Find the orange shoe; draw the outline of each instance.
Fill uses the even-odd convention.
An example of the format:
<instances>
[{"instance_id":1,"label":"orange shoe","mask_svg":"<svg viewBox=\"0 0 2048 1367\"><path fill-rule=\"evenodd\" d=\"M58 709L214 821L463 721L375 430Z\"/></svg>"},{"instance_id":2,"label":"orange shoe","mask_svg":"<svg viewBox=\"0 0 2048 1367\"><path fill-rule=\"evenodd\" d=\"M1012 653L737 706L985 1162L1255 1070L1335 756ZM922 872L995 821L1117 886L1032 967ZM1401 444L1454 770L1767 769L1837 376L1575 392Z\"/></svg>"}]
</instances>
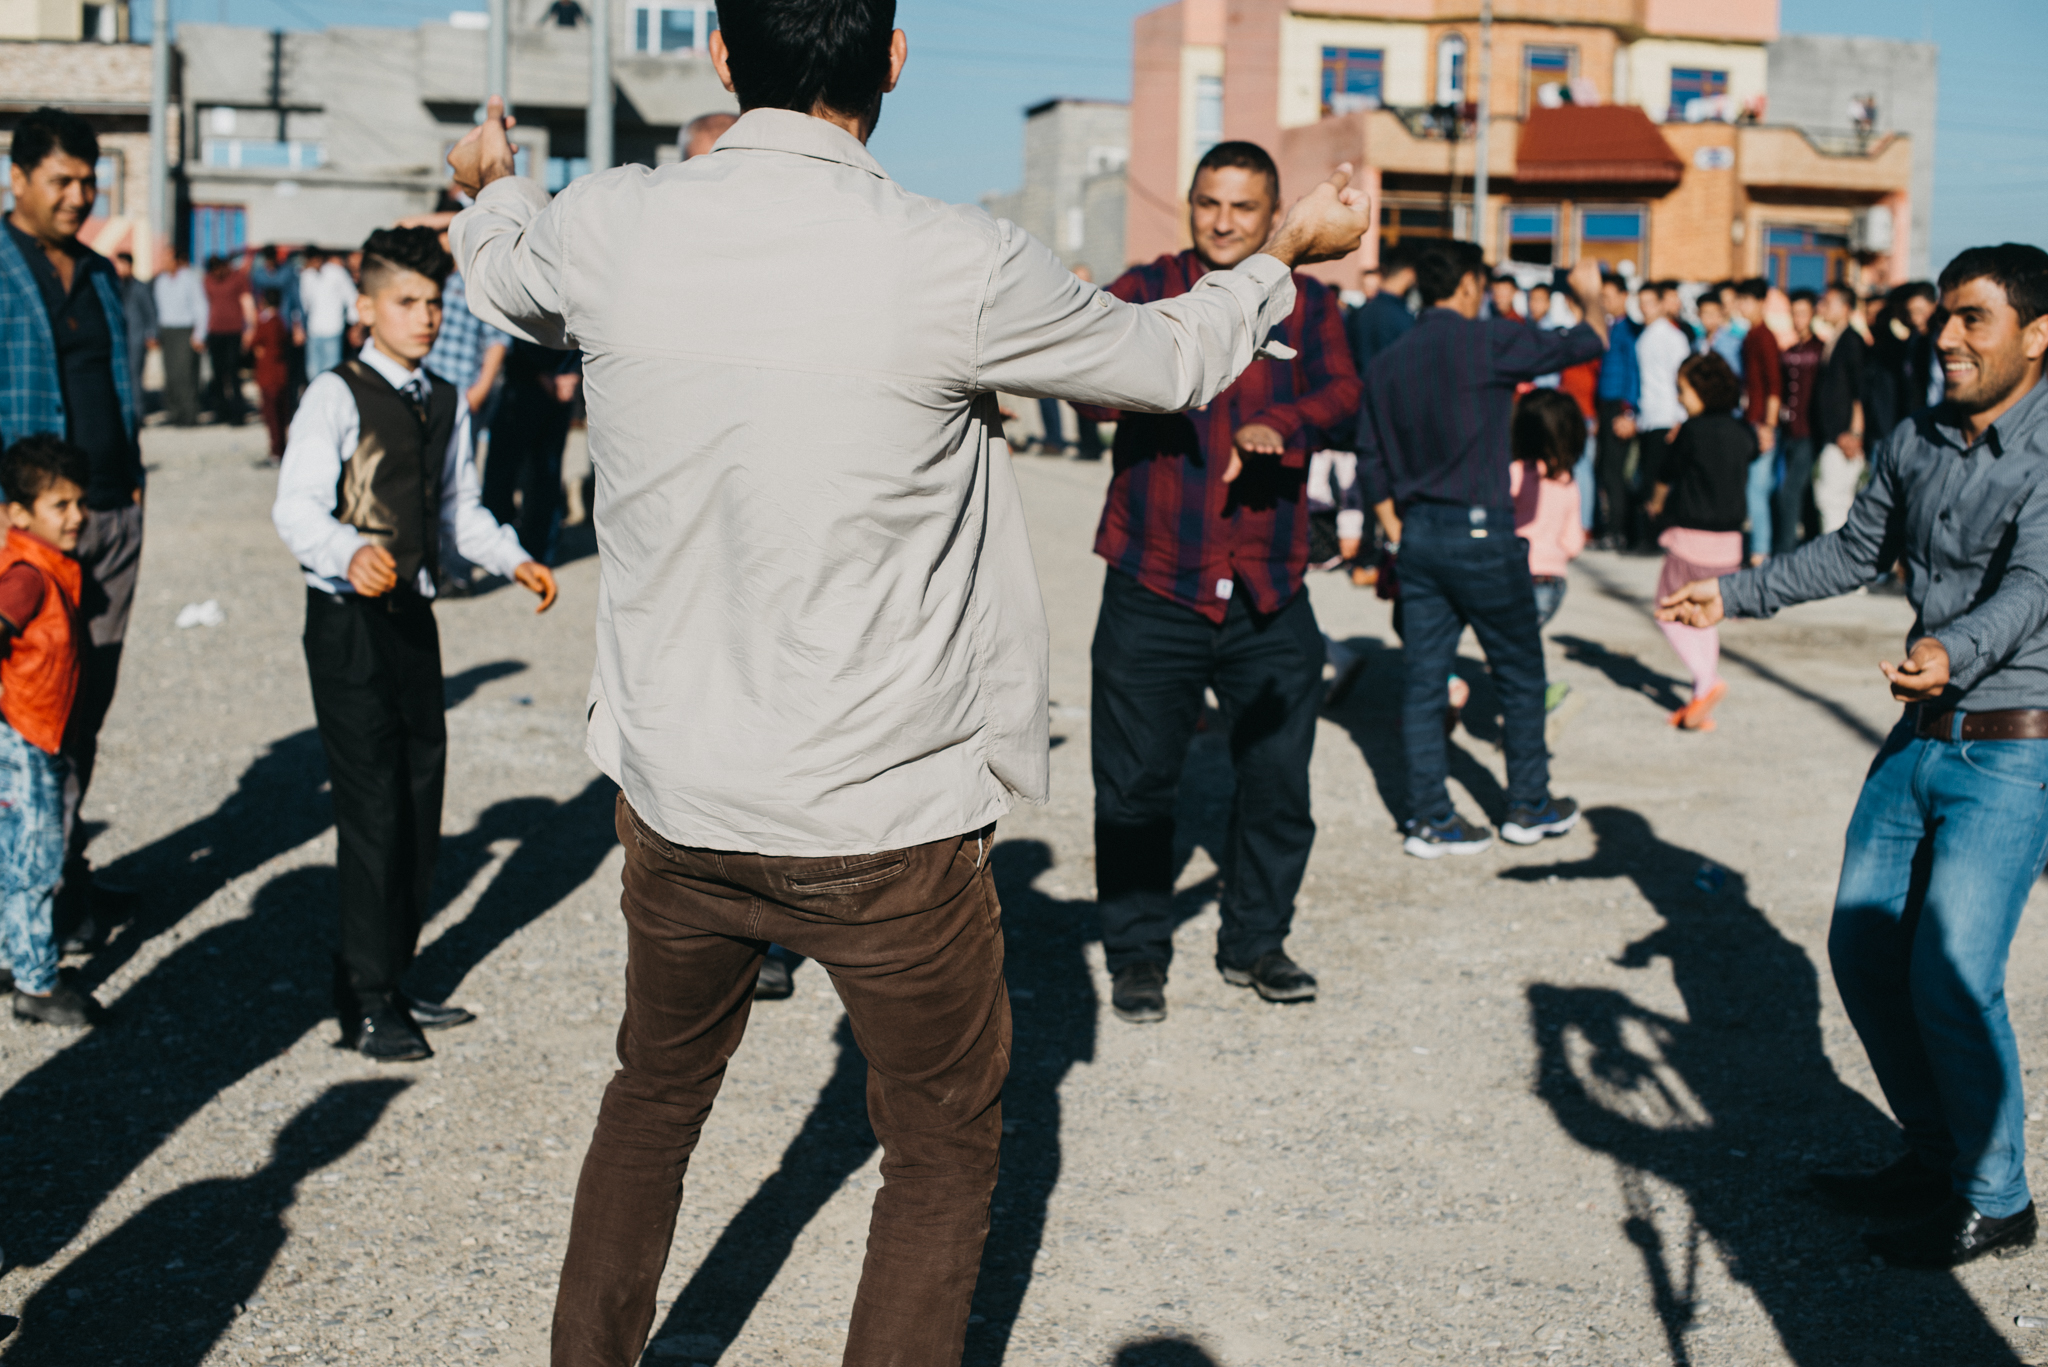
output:
<instances>
[{"instance_id":1,"label":"orange shoe","mask_svg":"<svg viewBox=\"0 0 2048 1367\"><path fill-rule=\"evenodd\" d=\"M1684 729L1698 731L1710 731L1714 729L1714 723L1710 714L1715 706L1724 698L1728 690L1725 680L1717 680L1713 687L1704 695L1695 699L1682 710L1682 720L1678 723Z\"/></svg>"}]
</instances>

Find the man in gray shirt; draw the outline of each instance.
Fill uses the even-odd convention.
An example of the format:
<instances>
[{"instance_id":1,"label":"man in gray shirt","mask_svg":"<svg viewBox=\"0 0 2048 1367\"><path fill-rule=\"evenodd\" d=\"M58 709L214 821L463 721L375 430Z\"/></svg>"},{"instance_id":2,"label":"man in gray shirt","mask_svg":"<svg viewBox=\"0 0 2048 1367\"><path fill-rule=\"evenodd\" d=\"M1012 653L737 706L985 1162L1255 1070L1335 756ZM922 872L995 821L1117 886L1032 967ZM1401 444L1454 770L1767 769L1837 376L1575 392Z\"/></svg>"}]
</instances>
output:
<instances>
[{"instance_id":1,"label":"man in gray shirt","mask_svg":"<svg viewBox=\"0 0 2048 1367\"><path fill-rule=\"evenodd\" d=\"M1945 1267L2034 1241L2037 1223L2024 1172L2026 1141L2022 1072L2003 994L2006 958L2030 891L2048 859L2048 460L2048 386L2041 382L2048 345L2048 252L2009 243L1962 252L1943 273L1937 333L1947 399L1896 429L1875 454L1871 479L1842 529L1748 571L1687 585L1661 602L1658 617L1702 627L1856 589L1903 558L1916 614L1904 663L1880 665L1906 712L1873 761L1849 827L1828 947L1837 985L1910 1151L1875 1174L1816 1173L1814 1186L1836 1206L1897 1221L1900 1227L1864 1236L1872 1250L1894 1264Z\"/></svg>"},{"instance_id":2,"label":"man in gray shirt","mask_svg":"<svg viewBox=\"0 0 2048 1367\"><path fill-rule=\"evenodd\" d=\"M988 859L994 821L1019 799L1043 801L1047 777L1047 629L995 392L1154 412L1200 407L1228 388L1293 307L1290 266L1355 250L1369 221L1345 170L1301 199L1262 251L1171 300L1132 306L1084 282L1013 224L913 194L892 181L865 145L908 52L890 0L723 0L708 55L745 112L706 154L663 168L624 166L580 178L554 200L516 174L498 108L452 155L456 184L477 201L450 226L471 309L494 327L583 354L600 555L596 661L587 716L589 753L618 783L628 967L619 1058L581 1174L554 1322L554 1367L627 1367L643 1351L691 1153L746 1023L759 961L773 941L830 972L863 1057L883 1176L844 1354L848 1364L935 1367L959 1362L995 1179L1009 1041L1000 920Z\"/></svg>"}]
</instances>

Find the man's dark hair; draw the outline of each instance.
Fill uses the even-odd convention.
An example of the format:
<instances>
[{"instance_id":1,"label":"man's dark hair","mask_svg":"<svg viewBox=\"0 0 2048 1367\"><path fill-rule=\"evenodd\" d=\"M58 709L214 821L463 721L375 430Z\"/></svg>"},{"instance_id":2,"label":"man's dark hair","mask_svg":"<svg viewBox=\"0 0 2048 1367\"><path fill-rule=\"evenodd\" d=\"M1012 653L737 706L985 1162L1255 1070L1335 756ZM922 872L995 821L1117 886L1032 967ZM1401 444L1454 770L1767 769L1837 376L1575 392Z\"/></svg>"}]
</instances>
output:
<instances>
[{"instance_id":1,"label":"man's dark hair","mask_svg":"<svg viewBox=\"0 0 2048 1367\"><path fill-rule=\"evenodd\" d=\"M1852 308L1859 307L1859 297L1854 289L1846 283L1841 281L1836 281L1827 285L1822 292L1823 297L1829 294L1839 295Z\"/></svg>"},{"instance_id":2,"label":"man's dark hair","mask_svg":"<svg viewBox=\"0 0 2048 1367\"><path fill-rule=\"evenodd\" d=\"M90 460L83 449L51 433L39 433L19 439L0 456L0 489L9 501L28 509L59 480L67 480L83 489L90 480Z\"/></svg>"},{"instance_id":3,"label":"man's dark hair","mask_svg":"<svg viewBox=\"0 0 2048 1367\"><path fill-rule=\"evenodd\" d=\"M819 105L846 116L877 115L888 79L891 35L895 25L895 0L721 0L718 10L720 31L727 47L734 88L743 109L778 108L807 113Z\"/></svg>"},{"instance_id":4,"label":"man's dark hair","mask_svg":"<svg viewBox=\"0 0 2048 1367\"><path fill-rule=\"evenodd\" d=\"M64 109L45 105L31 112L15 126L9 155L13 164L29 175L54 151L58 150L95 168L101 152L96 132L85 119Z\"/></svg>"},{"instance_id":5,"label":"man's dark hair","mask_svg":"<svg viewBox=\"0 0 2048 1367\"><path fill-rule=\"evenodd\" d=\"M1735 284L1735 292L1739 297L1764 300L1769 294L1769 283L1761 277L1754 277Z\"/></svg>"},{"instance_id":6,"label":"man's dark hair","mask_svg":"<svg viewBox=\"0 0 2048 1367\"><path fill-rule=\"evenodd\" d=\"M1415 264L1418 288L1424 306L1436 305L1452 296L1467 276L1477 276L1484 281L1488 273L1482 249L1475 243L1451 240L1432 241L1420 254Z\"/></svg>"},{"instance_id":7,"label":"man's dark hair","mask_svg":"<svg viewBox=\"0 0 2048 1367\"><path fill-rule=\"evenodd\" d=\"M1382 245L1379 254L1379 269L1383 276L1413 267L1418 253L1415 245L1408 242L1396 242L1390 245Z\"/></svg>"},{"instance_id":8,"label":"man's dark hair","mask_svg":"<svg viewBox=\"0 0 2048 1367\"><path fill-rule=\"evenodd\" d=\"M1689 357L1679 368L1678 377L1694 390L1708 413L1729 413L1734 411L1742 400L1741 382L1728 362L1717 353L1707 352Z\"/></svg>"},{"instance_id":9,"label":"man's dark hair","mask_svg":"<svg viewBox=\"0 0 2048 1367\"><path fill-rule=\"evenodd\" d=\"M386 284L390 276L400 271L412 271L427 277L440 286L453 268L452 258L441 248L436 231L423 227L405 228L384 228L373 231L361 246L360 290L365 294L374 294Z\"/></svg>"},{"instance_id":10,"label":"man's dark hair","mask_svg":"<svg viewBox=\"0 0 2048 1367\"><path fill-rule=\"evenodd\" d=\"M1504 268L1497 268L1491 275L1491 284L1507 284L1512 285L1519 289L1519 280L1514 273Z\"/></svg>"},{"instance_id":11,"label":"man's dark hair","mask_svg":"<svg viewBox=\"0 0 2048 1367\"><path fill-rule=\"evenodd\" d=\"M1790 292L1788 296L1788 303L1794 304L1803 302L1810 306L1818 306L1818 296L1815 291L1807 288L1799 288Z\"/></svg>"},{"instance_id":12,"label":"man's dark hair","mask_svg":"<svg viewBox=\"0 0 2048 1367\"><path fill-rule=\"evenodd\" d=\"M1238 168L1265 175L1275 206L1279 204L1280 180L1276 164L1263 147L1249 141L1235 140L1218 143L1210 148L1198 162L1190 182L1190 197L1203 172L1231 168Z\"/></svg>"},{"instance_id":13,"label":"man's dark hair","mask_svg":"<svg viewBox=\"0 0 2048 1367\"><path fill-rule=\"evenodd\" d=\"M2000 286L2023 327L2048 311L2048 252L2028 244L2007 243L1996 246L1976 247L1965 250L1951 261L1939 277L1939 291L1944 294L1972 281L1985 278Z\"/></svg>"},{"instance_id":14,"label":"man's dark hair","mask_svg":"<svg viewBox=\"0 0 2048 1367\"><path fill-rule=\"evenodd\" d=\"M1536 388L1526 393L1516 404L1511 427L1511 447L1515 459L1541 466L1542 477L1554 478L1572 470L1582 455L1586 439L1586 421L1576 401L1558 389Z\"/></svg>"}]
</instances>

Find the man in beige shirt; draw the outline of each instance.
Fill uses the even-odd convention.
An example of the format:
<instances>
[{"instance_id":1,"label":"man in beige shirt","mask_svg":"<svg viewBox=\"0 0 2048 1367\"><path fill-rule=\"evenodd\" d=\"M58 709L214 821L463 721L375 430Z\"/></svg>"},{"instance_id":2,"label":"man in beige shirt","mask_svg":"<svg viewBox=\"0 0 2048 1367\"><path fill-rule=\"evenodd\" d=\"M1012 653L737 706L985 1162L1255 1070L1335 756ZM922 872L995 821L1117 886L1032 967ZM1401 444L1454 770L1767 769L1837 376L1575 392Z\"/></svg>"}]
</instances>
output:
<instances>
[{"instance_id":1,"label":"man in beige shirt","mask_svg":"<svg viewBox=\"0 0 2048 1367\"><path fill-rule=\"evenodd\" d=\"M618 783L629 963L619 1059L583 1169L554 1323L556 1367L633 1363L645 1343L689 1157L747 1019L758 961L772 940L831 972L864 1057L883 1172L845 1362L948 1365L959 1360L997 1166L1009 1033L999 914L987 857L993 823L1019 798L1042 802L1047 788L1047 631L1017 491L1001 440L995 390L1153 412L1198 407L1226 388L1293 304L1289 267L1355 249L1369 209L1341 174L1297 204L1266 250L1176 299L1136 308L1084 284L1014 224L912 194L890 180L863 145L907 55L890 0L726 0L710 55L745 112L709 154L657 169L625 166L580 179L552 201L513 168L498 109L451 156L459 186L477 195L450 233L477 315L518 335L583 352L601 563L588 751Z\"/></svg>"}]
</instances>

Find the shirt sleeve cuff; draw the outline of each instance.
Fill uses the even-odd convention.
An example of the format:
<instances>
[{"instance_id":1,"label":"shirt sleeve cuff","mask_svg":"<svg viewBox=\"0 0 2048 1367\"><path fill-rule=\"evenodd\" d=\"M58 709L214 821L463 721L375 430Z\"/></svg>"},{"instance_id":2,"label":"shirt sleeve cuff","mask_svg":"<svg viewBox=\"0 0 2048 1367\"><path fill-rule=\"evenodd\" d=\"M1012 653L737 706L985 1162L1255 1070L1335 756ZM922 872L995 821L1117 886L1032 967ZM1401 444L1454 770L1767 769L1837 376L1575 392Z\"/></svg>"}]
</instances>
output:
<instances>
[{"instance_id":1,"label":"shirt sleeve cuff","mask_svg":"<svg viewBox=\"0 0 2048 1367\"><path fill-rule=\"evenodd\" d=\"M1949 687L1965 691L1974 685L1985 671L1987 662L1974 638L1951 628L1929 634L1944 648L1949 660Z\"/></svg>"},{"instance_id":2,"label":"shirt sleeve cuff","mask_svg":"<svg viewBox=\"0 0 2048 1367\"><path fill-rule=\"evenodd\" d=\"M550 197L542 187L529 178L515 174L502 177L483 188L476 197L474 207L495 207L496 202L508 199L522 201L535 212L546 207Z\"/></svg>"},{"instance_id":3,"label":"shirt sleeve cuff","mask_svg":"<svg viewBox=\"0 0 2048 1367\"><path fill-rule=\"evenodd\" d=\"M1292 270L1274 256L1260 251L1237 265L1234 269L1238 274L1247 276L1263 288L1271 291L1280 281L1291 280Z\"/></svg>"}]
</instances>

